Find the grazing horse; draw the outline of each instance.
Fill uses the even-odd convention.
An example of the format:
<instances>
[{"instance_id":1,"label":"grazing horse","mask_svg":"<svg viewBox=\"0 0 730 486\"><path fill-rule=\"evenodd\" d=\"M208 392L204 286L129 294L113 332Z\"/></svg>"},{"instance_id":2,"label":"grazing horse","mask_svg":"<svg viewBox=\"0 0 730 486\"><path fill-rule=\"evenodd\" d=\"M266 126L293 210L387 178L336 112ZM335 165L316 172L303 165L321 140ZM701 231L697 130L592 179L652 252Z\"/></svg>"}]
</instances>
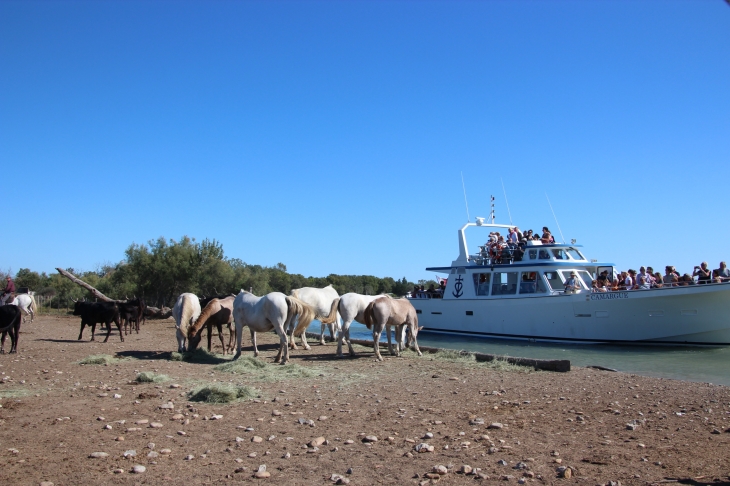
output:
<instances>
[{"instance_id":1,"label":"grazing horse","mask_svg":"<svg viewBox=\"0 0 730 486\"><path fill-rule=\"evenodd\" d=\"M217 327L218 333L223 349L224 356L229 351L233 353L235 334L235 328L233 325L233 307L235 296L231 295L223 299L214 298L206 305L193 325L189 327L188 332L189 351L194 351L201 341L203 328L207 326L208 348L209 353L212 349L211 340L213 324ZM227 347L225 344L222 329L223 324L227 324L229 331L229 343Z\"/></svg>"},{"instance_id":2,"label":"grazing horse","mask_svg":"<svg viewBox=\"0 0 730 486\"><path fill-rule=\"evenodd\" d=\"M272 292L262 297L258 297L251 293L242 290L234 299L233 314L236 326L236 333L237 351L233 359L238 359L241 354L241 346L243 326L249 326L255 357L259 355L256 342L256 332L266 332L273 329L280 338L280 347L275 362L281 361L282 366L289 360L289 350L286 331L293 322L298 318L298 324L293 332L294 337L306 331L306 327L310 324L315 315L315 310L308 304L292 296L286 296L282 293Z\"/></svg>"},{"instance_id":3,"label":"grazing horse","mask_svg":"<svg viewBox=\"0 0 730 486\"><path fill-rule=\"evenodd\" d=\"M178 298L173 308L172 313L176 323L176 335L178 343L178 352L186 352L185 344L189 327L197 320L201 313L201 309L199 300L197 296L191 293L183 293Z\"/></svg>"},{"instance_id":4,"label":"grazing horse","mask_svg":"<svg viewBox=\"0 0 730 486\"><path fill-rule=\"evenodd\" d=\"M32 294L18 294L12 301L7 303L18 306L23 314L23 321L25 321L25 316L30 315L30 323L33 323L34 316L37 310L37 306L34 298Z\"/></svg>"},{"instance_id":5,"label":"grazing horse","mask_svg":"<svg viewBox=\"0 0 730 486\"><path fill-rule=\"evenodd\" d=\"M349 349L350 356L356 356L350 341L349 330L351 324L353 320L357 321L364 324L365 322L364 313L368 305L374 300L381 297L388 298L391 297L385 294L372 296L353 293L348 293L340 297L338 311L342 319L342 327L339 334L338 340L337 357L343 357L342 350L343 342L347 342Z\"/></svg>"},{"instance_id":6,"label":"grazing horse","mask_svg":"<svg viewBox=\"0 0 730 486\"><path fill-rule=\"evenodd\" d=\"M17 306L8 305L0 307L0 331L3 335L0 339L0 354L5 354L4 346L7 334L10 334L11 344L10 354L16 353L20 328L22 321L20 308Z\"/></svg>"},{"instance_id":7,"label":"grazing horse","mask_svg":"<svg viewBox=\"0 0 730 486\"><path fill-rule=\"evenodd\" d=\"M381 297L372 301L365 310L364 315L365 325L373 331L374 351L378 362L383 360L379 350L379 341L382 330L386 329L390 354L398 356L401 350L405 349L404 333L406 325L410 331L409 342L412 341L415 351L421 355L416 338L419 330L416 310L407 299L394 299ZM395 354L391 343L390 326L395 326L397 340Z\"/></svg>"},{"instance_id":8,"label":"grazing horse","mask_svg":"<svg viewBox=\"0 0 730 486\"><path fill-rule=\"evenodd\" d=\"M337 308L339 301L339 295L332 285L328 285L327 287L320 289L319 288L307 287L292 290L290 295L305 302L315 309L316 314L315 318L321 321L320 345L325 345L325 326L328 326L332 341L336 340L336 331L339 326ZM306 340L306 332L302 334L302 344L307 350L311 349ZM292 335L290 342L292 349L297 349Z\"/></svg>"}]
</instances>

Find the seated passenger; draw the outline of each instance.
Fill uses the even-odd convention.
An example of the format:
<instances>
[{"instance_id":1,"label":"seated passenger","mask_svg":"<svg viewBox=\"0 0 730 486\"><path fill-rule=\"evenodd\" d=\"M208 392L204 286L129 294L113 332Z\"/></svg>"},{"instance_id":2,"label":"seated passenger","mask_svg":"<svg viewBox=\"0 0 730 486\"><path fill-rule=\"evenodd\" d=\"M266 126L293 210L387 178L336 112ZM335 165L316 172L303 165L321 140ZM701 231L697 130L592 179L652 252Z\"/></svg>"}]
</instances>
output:
<instances>
[{"instance_id":1,"label":"seated passenger","mask_svg":"<svg viewBox=\"0 0 730 486\"><path fill-rule=\"evenodd\" d=\"M609 283L608 270L605 270L598 276L597 281L599 287L607 287Z\"/></svg>"},{"instance_id":2,"label":"seated passenger","mask_svg":"<svg viewBox=\"0 0 730 486\"><path fill-rule=\"evenodd\" d=\"M663 288L664 286L663 278L661 274L659 272L655 272L654 275L654 287L657 288Z\"/></svg>"},{"instance_id":3,"label":"seated passenger","mask_svg":"<svg viewBox=\"0 0 730 486\"><path fill-rule=\"evenodd\" d=\"M696 285L696 283L693 277L687 273L686 273L681 277L679 279L679 286L683 286Z\"/></svg>"},{"instance_id":4,"label":"seated passenger","mask_svg":"<svg viewBox=\"0 0 730 486\"><path fill-rule=\"evenodd\" d=\"M726 264L723 260L720 263L720 268L714 270L713 275L715 279L719 279L719 282L723 282L730 281L730 269L728 269Z\"/></svg>"},{"instance_id":5,"label":"seated passenger","mask_svg":"<svg viewBox=\"0 0 730 486\"><path fill-rule=\"evenodd\" d=\"M707 262L702 262L700 266L695 266L694 271L692 275L694 277L698 277L698 282L696 283L703 284L710 283L712 278L712 272L709 270Z\"/></svg>"}]
</instances>

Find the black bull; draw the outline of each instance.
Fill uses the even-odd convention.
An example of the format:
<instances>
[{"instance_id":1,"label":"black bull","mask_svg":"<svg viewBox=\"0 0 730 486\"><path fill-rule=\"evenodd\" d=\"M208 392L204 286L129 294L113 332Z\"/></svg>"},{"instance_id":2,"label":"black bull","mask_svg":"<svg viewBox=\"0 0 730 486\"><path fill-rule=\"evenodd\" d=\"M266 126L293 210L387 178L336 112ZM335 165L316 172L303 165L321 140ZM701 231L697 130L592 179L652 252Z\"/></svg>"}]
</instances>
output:
<instances>
[{"instance_id":1,"label":"black bull","mask_svg":"<svg viewBox=\"0 0 730 486\"><path fill-rule=\"evenodd\" d=\"M80 301L75 303L73 315L81 316L81 328L78 340L81 340L84 328L87 324L91 327L92 336L90 341L94 341L95 328L97 323L103 323L107 325L108 332L104 342L107 342L111 333L111 322L114 322L119 330L121 341L124 342L120 320L120 313L117 304L110 302L97 302L93 303Z\"/></svg>"},{"instance_id":2,"label":"black bull","mask_svg":"<svg viewBox=\"0 0 730 486\"><path fill-rule=\"evenodd\" d=\"M2 337L0 341L0 354L4 354L4 345L7 334L10 334L11 342L11 346L10 353L16 353L20 326L22 321L20 308L15 305L6 305L0 307L0 332L2 332Z\"/></svg>"}]
</instances>

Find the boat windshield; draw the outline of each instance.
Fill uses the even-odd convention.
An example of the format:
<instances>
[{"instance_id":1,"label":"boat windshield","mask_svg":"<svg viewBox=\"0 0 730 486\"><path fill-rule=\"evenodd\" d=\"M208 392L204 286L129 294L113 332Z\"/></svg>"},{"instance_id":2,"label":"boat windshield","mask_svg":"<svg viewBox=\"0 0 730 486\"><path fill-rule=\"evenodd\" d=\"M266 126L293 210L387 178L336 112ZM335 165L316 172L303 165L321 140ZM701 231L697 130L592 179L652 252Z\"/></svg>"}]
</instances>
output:
<instances>
[{"instance_id":1,"label":"boat windshield","mask_svg":"<svg viewBox=\"0 0 730 486\"><path fill-rule=\"evenodd\" d=\"M568 253L573 259L578 260L585 260L585 258L579 251L574 248L568 248L567 251Z\"/></svg>"}]
</instances>

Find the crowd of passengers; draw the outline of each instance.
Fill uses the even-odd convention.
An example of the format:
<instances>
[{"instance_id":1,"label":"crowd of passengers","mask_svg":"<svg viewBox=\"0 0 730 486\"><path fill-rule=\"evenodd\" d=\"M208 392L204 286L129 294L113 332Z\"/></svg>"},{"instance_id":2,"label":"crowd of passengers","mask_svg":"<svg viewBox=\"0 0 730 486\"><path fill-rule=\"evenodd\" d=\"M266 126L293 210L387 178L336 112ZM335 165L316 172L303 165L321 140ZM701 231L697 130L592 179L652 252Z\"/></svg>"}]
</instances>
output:
<instances>
[{"instance_id":1,"label":"crowd of passengers","mask_svg":"<svg viewBox=\"0 0 730 486\"><path fill-rule=\"evenodd\" d=\"M515 254L517 261L521 260L520 256L524 254L524 250L529 241L539 241L543 244L551 244L556 242L548 227L543 227L542 231L542 235L536 233L531 229L523 233L517 226L508 229L508 233L505 237L497 231L489 233L489 238L483 247L485 251L493 260L501 260L502 252L506 249L512 250Z\"/></svg>"},{"instance_id":2,"label":"crowd of passengers","mask_svg":"<svg viewBox=\"0 0 730 486\"><path fill-rule=\"evenodd\" d=\"M707 262L702 262L700 266L695 266L692 274L685 273L681 276L674 266L666 266L664 276L659 272L654 272L653 267L640 267L639 273L632 269L620 273L611 278L607 270L602 272L597 279L592 281L592 292L603 292L627 290L636 290L669 287L687 286L701 284L730 282L730 271L727 267L726 262L721 261L718 269L710 270Z\"/></svg>"},{"instance_id":3,"label":"crowd of passengers","mask_svg":"<svg viewBox=\"0 0 730 486\"><path fill-rule=\"evenodd\" d=\"M440 280L439 287L436 289L434 284L431 284L428 289L424 289L424 285L415 285L413 290L406 295L409 297L415 297L417 296L423 298L442 298L445 290L446 284L446 279Z\"/></svg>"}]
</instances>

